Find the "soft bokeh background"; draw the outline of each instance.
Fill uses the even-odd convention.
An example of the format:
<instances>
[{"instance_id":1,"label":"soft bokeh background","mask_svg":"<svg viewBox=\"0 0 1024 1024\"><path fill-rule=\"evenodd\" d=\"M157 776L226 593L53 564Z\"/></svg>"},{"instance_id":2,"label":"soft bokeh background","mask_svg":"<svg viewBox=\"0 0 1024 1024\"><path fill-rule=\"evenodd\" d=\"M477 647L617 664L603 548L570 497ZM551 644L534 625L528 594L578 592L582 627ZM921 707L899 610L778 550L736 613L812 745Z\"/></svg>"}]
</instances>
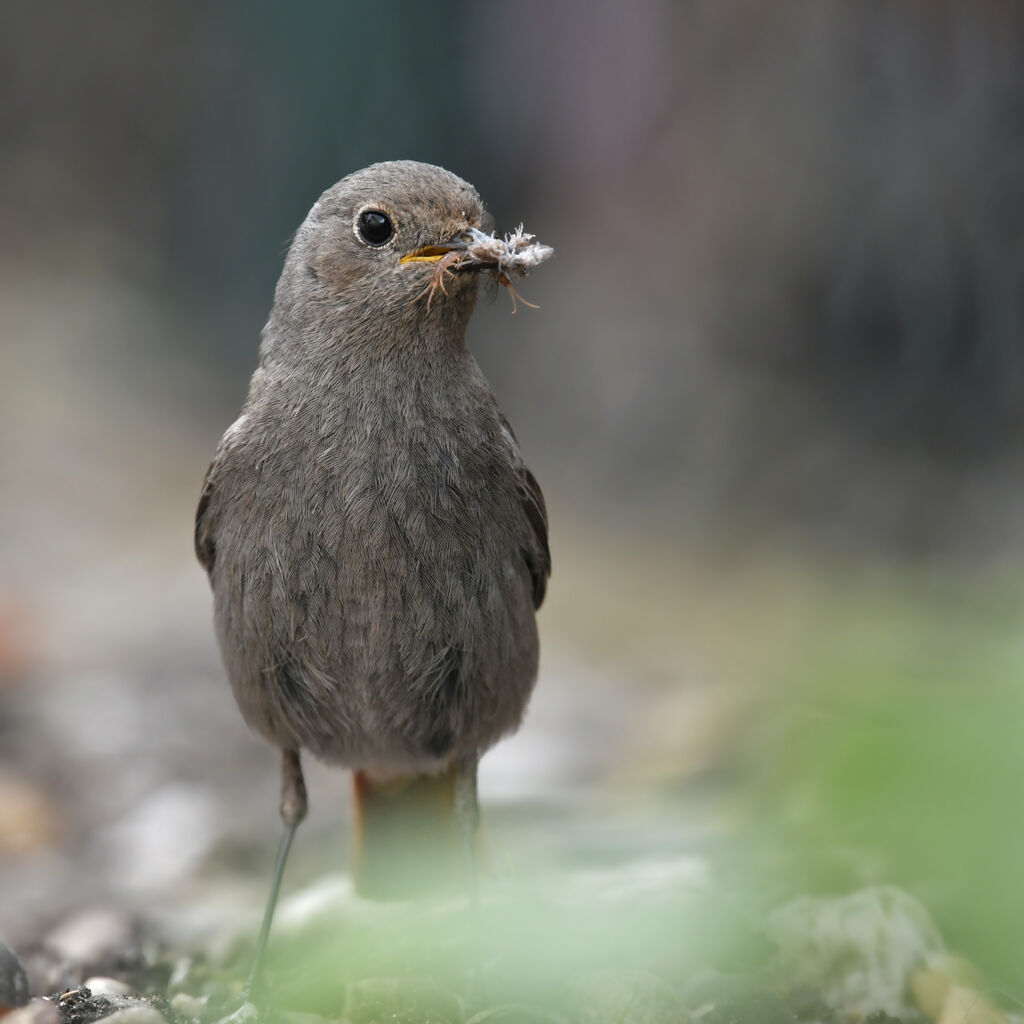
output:
<instances>
[{"instance_id":1,"label":"soft bokeh background","mask_svg":"<svg viewBox=\"0 0 1024 1024\"><path fill-rule=\"evenodd\" d=\"M503 864L600 863L697 855L727 883L771 897L894 881L920 895L952 942L1002 983L1022 991L1024 742L1024 463L1024 8L1006 2L738 0L484 4L199 2L14 3L0 8L0 932L22 941L89 907L174 908L208 918L258 906L276 835L276 758L242 726L218 666L206 582L191 553L191 520L205 464L241 402L288 239L320 191L372 160L405 157L441 163L475 183L505 229L522 220L558 253L521 290L542 308L512 314L506 294L480 305L470 339L549 498L555 573L541 620L545 655L537 697L524 730L487 757L482 786L492 844ZM347 785L338 772L312 770L312 804L287 885L345 863Z\"/></svg>"}]
</instances>

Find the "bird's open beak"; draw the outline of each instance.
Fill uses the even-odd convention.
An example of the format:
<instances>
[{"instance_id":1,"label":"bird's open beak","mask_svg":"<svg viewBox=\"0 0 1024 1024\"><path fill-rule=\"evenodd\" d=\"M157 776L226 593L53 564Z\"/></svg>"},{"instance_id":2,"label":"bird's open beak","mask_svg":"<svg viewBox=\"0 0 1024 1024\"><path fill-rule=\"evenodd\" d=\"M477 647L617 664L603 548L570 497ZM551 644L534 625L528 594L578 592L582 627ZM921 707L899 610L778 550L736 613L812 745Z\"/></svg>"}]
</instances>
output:
<instances>
[{"instance_id":1,"label":"bird's open beak","mask_svg":"<svg viewBox=\"0 0 1024 1024\"><path fill-rule=\"evenodd\" d=\"M428 245L402 256L399 263L420 262L435 263L450 252L465 251L478 242L489 240L491 237L476 227L468 227L451 239L440 244Z\"/></svg>"}]
</instances>

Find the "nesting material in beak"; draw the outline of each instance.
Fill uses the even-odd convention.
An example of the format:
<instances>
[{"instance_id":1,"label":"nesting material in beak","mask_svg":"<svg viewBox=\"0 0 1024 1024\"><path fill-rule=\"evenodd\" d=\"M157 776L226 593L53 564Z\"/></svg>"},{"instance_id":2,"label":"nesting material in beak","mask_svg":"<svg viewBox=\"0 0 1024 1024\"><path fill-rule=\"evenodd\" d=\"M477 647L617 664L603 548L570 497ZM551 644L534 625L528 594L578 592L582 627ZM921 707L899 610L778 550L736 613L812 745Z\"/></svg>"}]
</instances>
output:
<instances>
[{"instance_id":1,"label":"nesting material in beak","mask_svg":"<svg viewBox=\"0 0 1024 1024\"><path fill-rule=\"evenodd\" d=\"M465 251L466 258L481 267L495 270L501 274L513 273L519 276L525 276L529 270L550 258L554 251L551 247L534 241L535 236L526 232L521 223L516 230L502 239L493 235L489 236L476 229L471 229L473 236Z\"/></svg>"},{"instance_id":2,"label":"nesting material in beak","mask_svg":"<svg viewBox=\"0 0 1024 1024\"><path fill-rule=\"evenodd\" d=\"M524 231L522 224L516 230L502 238L487 234L475 227L470 227L451 240L437 245L429 245L403 256L400 262L436 262L450 253L458 253L459 260L449 262L449 269L462 268L492 269L496 271L524 276L532 268L547 260L554 253L552 248L534 241L535 236Z\"/></svg>"},{"instance_id":3,"label":"nesting material in beak","mask_svg":"<svg viewBox=\"0 0 1024 1024\"><path fill-rule=\"evenodd\" d=\"M428 309L434 293L438 288L444 293L443 278L446 273L457 270L476 270L489 273L512 294L515 312L516 291L512 288L510 275L524 277L534 267L550 258L554 250L549 246L534 242L535 236L526 232L521 224L516 230L502 238L487 234L475 227L470 227L449 241L438 245L426 246L402 257L400 262L427 262L436 264L430 283L425 291L428 297Z\"/></svg>"}]
</instances>

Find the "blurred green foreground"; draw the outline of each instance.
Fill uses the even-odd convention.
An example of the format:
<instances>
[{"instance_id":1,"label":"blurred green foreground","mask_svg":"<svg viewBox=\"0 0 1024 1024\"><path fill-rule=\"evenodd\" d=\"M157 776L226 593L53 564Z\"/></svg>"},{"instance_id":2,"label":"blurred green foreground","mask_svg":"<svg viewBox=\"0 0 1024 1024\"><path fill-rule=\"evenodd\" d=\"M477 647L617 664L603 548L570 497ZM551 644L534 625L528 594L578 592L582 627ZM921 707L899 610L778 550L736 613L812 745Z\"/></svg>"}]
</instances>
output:
<instances>
[{"instance_id":1,"label":"blurred green foreground","mask_svg":"<svg viewBox=\"0 0 1024 1024\"><path fill-rule=\"evenodd\" d=\"M948 943L985 969L994 981L1024 992L1024 813L1019 796L1024 772L1024 680L1024 600L1018 579L1007 578L948 583L887 576L835 581L810 603L798 644L773 667L790 702L778 709L770 742L761 748L760 779L746 779L742 787L757 803L753 837L766 869L770 860L794 890L821 891L881 880L905 887L917 895L937 921Z\"/></svg>"},{"instance_id":2,"label":"blurred green foreground","mask_svg":"<svg viewBox=\"0 0 1024 1024\"><path fill-rule=\"evenodd\" d=\"M637 611L646 621L622 624L652 659L663 631L647 612L669 601L666 581L686 579L689 599L676 592L674 612L708 673L739 680L731 724L718 730L715 755L697 773L685 768L689 751L653 741L647 763L631 757L605 813L621 842L597 855L582 842L550 864L523 856L521 824L492 813L491 843L496 854L478 916L463 901L414 909L353 901L343 878L328 878L297 896L282 918L271 963L285 1004L314 1012L362 996L364 980L382 974L428 979L442 990L485 1008L522 1000L536 1006L562 1005L578 987L632 985L653 999L661 981L684 993L717 972L771 986L779 975L777 907L815 895L837 898L822 918L834 921L795 940L834 962L859 953L820 952L838 941L877 956L882 969L923 962L915 943L960 954L979 971L977 987L1012 1003L1024 990L1024 890L1018 882L1024 857L1024 819L1014 799L1024 767L1021 743L1024 596L1013 580L948 581L909 570L901 576L862 569L827 575L780 563L711 571L663 563L635 584L663 599ZM872 886L896 886L916 899L935 923L884 922L882 911L861 912L873 897L847 895ZM561 629L603 631L600 597L587 609L565 602L553 612ZM545 827L549 850L597 813L591 805ZM689 852L664 841L674 825L683 834L702 818L716 824L699 832ZM837 915L850 919L851 936L828 935ZM802 970L812 955L802 947L790 956Z\"/></svg>"}]
</instances>

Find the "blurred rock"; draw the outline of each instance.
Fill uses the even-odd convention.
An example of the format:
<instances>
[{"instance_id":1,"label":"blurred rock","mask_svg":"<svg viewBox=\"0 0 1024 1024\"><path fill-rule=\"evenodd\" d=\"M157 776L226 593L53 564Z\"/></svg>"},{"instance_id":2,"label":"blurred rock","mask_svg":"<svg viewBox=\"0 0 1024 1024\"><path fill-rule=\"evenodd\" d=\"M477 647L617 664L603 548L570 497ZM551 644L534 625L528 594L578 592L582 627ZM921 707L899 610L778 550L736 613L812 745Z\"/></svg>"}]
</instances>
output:
<instances>
[{"instance_id":1,"label":"blurred rock","mask_svg":"<svg viewBox=\"0 0 1024 1024\"><path fill-rule=\"evenodd\" d=\"M131 987L125 982L112 978L100 976L94 976L87 979L84 983L84 987L88 988L94 996L113 997L128 997L132 991Z\"/></svg>"},{"instance_id":2,"label":"blurred rock","mask_svg":"<svg viewBox=\"0 0 1024 1024\"><path fill-rule=\"evenodd\" d=\"M35 943L22 948L21 954L22 961L28 976L30 993L41 996L53 996L76 987L81 979L74 966L63 953L44 943Z\"/></svg>"},{"instance_id":3,"label":"blurred rock","mask_svg":"<svg viewBox=\"0 0 1024 1024\"><path fill-rule=\"evenodd\" d=\"M819 991L834 1010L867 1014L879 1010L898 1016L910 1010L907 1000L912 973L926 960L943 952L942 938L924 908L907 893L892 887L867 888L842 897L800 898L771 913L765 930L778 947L779 966L786 981L795 987L805 986Z\"/></svg>"},{"instance_id":4,"label":"blurred rock","mask_svg":"<svg viewBox=\"0 0 1024 1024\"><path fill-rule=\"evenodd\" d=\"M932 958L928 965L915 972L910 981L911 992L915 1003L919 1010L932 1020L938 1020L951 988L957 986L979 990L984 987L984 980L979 972L967 961L959 957L945 955Z\"/></svg>"},{"instance_id":5,"label":"blurred rock","mask_svg":"<svg viewBox=\"0 0 1024 1024\"><path fill-rule=\"evenodd\" d=\"M4 772L0 774L0 807L4 808L0 819L0 852L19 855L28 854L55 844L61 836L59 811L47 795L27 780L17 775Z\"/></svg>"},{"instance_id":6,"label":"blurred rock","mask_svg":"<svg viewBox=\"0 0 1024 1024\"><path fill-rule=\"evenodd\" d=\"M61 994L57 1002L63 1024L92 1024L132 1005L126 998L99 996L95 995L86 987L80 986Z\"/></svg>"},{"instance_id":7,"label":"blurred rock","mask_svg":"<svg viewBox=\"0 0 1024 1024\"><path fill-rule=\"evenodd\" d=\"M125 1007L99 1019L104 1024L167 1024L166 1020L162 1014L152 1006L143 1002L139 1002L133 1005Z\"/></svg>"},{"instance_id":8,"label":"blurred rock","mask_svg":"<svg viewBox=\"0 0 1024 1024\"><path fill-rule=\"evenodd\" d=\"M4 1024L60 1024L60 1013L55 1003L50 999L36 998L21 1008L12 1011L3 1016Z\"/></svg>"},{"instance_id":9,"label":"blurred rock","mask_svg":"<svg viewBox=\"0 0 1024 1024\"><path fill-rule=\"evenodd\" d=\"M5 944L0 941L0 1013L7 1009L21 1007L28 1003L30 994L28 978L21 962L15 953Z\"/></svg>"},{"instance_id":10,"label":"blurred rock","mask_svg":"<svg viewBox=\"0 0 1024 1024\"><path fill-rule=\"evenodd\" d=\"M17 596L0 592L0 691L21 682L35 666L38 659L38 652L31 640L31 628L27 609Z\"/></svg>"},{"instance_id":11,"label":"blurred rock","mask_svg":"<svg viewBox=\"0 0 1024 1024\"><path fill-rule=\"evenodd\" d=\"M69 1005L89 999L104 1002L97 1008L107 1014L134 994L161 995L165 992L170 967L152 950L144 951L136 934L118 935L111 931L105 942L68 944L87 955L83 957L70 957L54 946L46 943L35 943L23 949L22 957L29 980L30 992L39 995L65 998Z\"/></svg>"},{"instance_id":12,"label":"blurred rock","mask_svg":"<svg viewBox=\"0 0 1024 1024\"><path fill-rule=\"evenodd\" d=\"M972 989L954 985L949 991L943 1005L941 1014L937 1019L937 1024L1007 1024L1007 1017L991 1005L982 994Z\"/></svg>"},{"instance_id":13,"label":"blurred rock","mask_svg":"<svg viewBox=\"0 0 1024 1024\"><path fill-rule=\"evenodd\" d=\"M125 913L106 907L85 910L65 920L47 935L44 941L46 945L70 961L80 963L95 963L114 952L136 946L133 924Z\"/></svg>"},{"instance_id":14,"label":"blurred rock","mask_svg":"<svg viewBox=\"0 0 1024 1024\"><path fill-rule=\"evenodd\" d=\"M170 1004L172 1009L176 1013L197 1021L202 1016L206 1003L206 999L197 997L184 992L180 992L171 997Z\"/></svg>"},{"instance_id":15,"label":"blurred rock","mask_svg":"<svg viewBox=\"0 0 1024 1024\"><path fill-rule=\"evenodd\" d=\"M570 1003L572 1018L582 1024L686 1024L692 1019L671 987L654 975L640 970L624 969L610 969L588 972L578 977L571 986Z\"/></svg>"},{"instance_id":16,"label":"blurred rock","mask_svg":"<svg viewBox=\"0 0 1024 1024\"><path fill-rule=\"evenodd\" d=\"M203 787L169 782L145 796L101 836L98 843L104 860L116 866L123 885L141 889L164 889L190 876L209 852L219 835L217 826L218 814L215 797Z\"/></svg>"}]
</instances>

